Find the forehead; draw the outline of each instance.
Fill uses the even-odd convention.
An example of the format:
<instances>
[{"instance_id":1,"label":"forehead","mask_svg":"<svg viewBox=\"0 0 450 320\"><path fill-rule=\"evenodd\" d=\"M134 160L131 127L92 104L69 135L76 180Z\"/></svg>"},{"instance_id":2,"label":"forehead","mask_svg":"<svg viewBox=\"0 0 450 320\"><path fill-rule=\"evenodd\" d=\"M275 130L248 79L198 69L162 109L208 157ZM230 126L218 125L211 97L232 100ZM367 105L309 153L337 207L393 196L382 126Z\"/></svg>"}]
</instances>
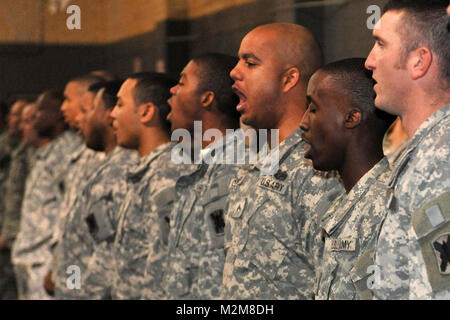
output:
<instances>
[{"instance_id":1,"label":"forehead","mask_svg":"<svg viewBox=\"0 0 450 320\"><path fill-rule=\"evenodd\" d=\"M311 78L308 84L307 90L307 94L312 97L317 96L315 97L324 95L327 91L332 90L334 89L335 85L335 84L330 75L322 71L317 71Z\"/></svg>"},{"instance_id":2,"label":"forehead","mask_svg":"<svg viewBox=\"0 0 450 320\"><path fill-rule=\"evenodd\" d=\"M182 71L181 74L182 77L191 78L198 78L198 72L200 71L200 67L195 61L191 60L185 67Z\"/></svg>"},{"instance_id":3,"label":"forehead","mask_svg":"<svg viewBox=\"0 0 450 320\"><path fill-rule=\"evenodd\" d=\"M36 106L33 104L29 104L31 105L26 105L22 111L22 118L29 117L33 114L34 114L36 110Z\"/></svg>"},{"instance_id":4,"label":"forehead","mask_svg":"<svg viewBox=\"0 0 450 320\"><path fill-rule=\"evenodd\" d=\"M341 108L334 108L339 106L343 106L349 103L350 98L340 87L337 81L331 75L326 73L322 71L315 73L308 84L307 95L316 102L322 106L329 107L333 107L332 109L343 109Z\"/></svg>"},{"instance_id":5,"label":"forehead","mask_svg":"<svg viewBox=\"0 0 450 320\"><path fill-rule=\"evenodd\" d=\"M268 54L272 53L274 49L274 41L276 36L274 32L263 28L256 28L248 33L243 39L240 46L239 53L240 56L248 54L256 54L254 55Z\"/></svg>"},{"instance_id":6,"label":"forehead","mask_svg":"<svg viewBox=\"0 0 450 320\"><path fill-rule=\"evenodd\" d=\"M399 39L400 35L398 31L399 24L401 24L401 21L404 15L404 12L398 11L388 11L383 15L376 25L373 31L373 37L380 37L384 39L393 37Z\"/></svg>"},{"instance_id":7,"label":"forehead","mask_svg":"<svg viewBox=\"0 0 450 320\"><path fill-rule=\"evenodd\" d=\"M80 86L80 84L79 83L75 81L72 81L68 83L65 88L65 92L73 92L78 90Z\"/></svg>"},{"instance_id":8,"label":"forehead","mask_svg":"<svg viewBox=\"0 0 450 320\"><path fill-rule=\"evenodd\" d=\"M117 95L118 96L122 98L125 96L130 95L134 92L134 89L137 83L137 79L134 79L128 78L122 85ZM101 91L102 92L105 90ZM102 89L104 89L103 87Z\"/></svg>"}]
</instances>

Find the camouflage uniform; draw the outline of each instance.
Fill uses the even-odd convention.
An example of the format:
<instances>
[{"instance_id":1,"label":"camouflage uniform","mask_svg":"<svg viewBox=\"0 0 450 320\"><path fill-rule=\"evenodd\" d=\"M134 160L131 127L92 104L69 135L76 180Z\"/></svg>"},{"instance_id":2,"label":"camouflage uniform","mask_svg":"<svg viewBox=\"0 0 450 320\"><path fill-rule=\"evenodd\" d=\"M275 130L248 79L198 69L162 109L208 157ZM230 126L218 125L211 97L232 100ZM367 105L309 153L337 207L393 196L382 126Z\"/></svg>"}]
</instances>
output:
<instances>
[{"instance_id":1,"label":"camouflage uniform","mask_svg":"<svg viewBox=\"0 0 450 320\"><path fill-rule=\"evenodd\" d=\"M391 173L386 156L360 179L348 194L342 194L333 204L321 220L322 231L320 235L324 241L324 251L317 282L316 299L346 300L355 299L372 299L372 294L367 285L369 275L367 271L368 267L374 264L374 248L381 225L387 212L386 207L387 200L385 191L385 187Z\"/></svg>"},{"instance_id":2,"label":"camouflage uniform","mask_svg":"<svg viewBox=\"0 0 450 320\"><path fill-rule=\"evenodd\" d=\"M114 266L113 299L159 299L163 298L161 283L162 273L166 266L167 243L168 239L170 214L176 196L175 191L175 180L185 172L187 165L175 165L171 160L172 143L168 143L158 147L142 158L139 165L128 173L129 190L125 199L120 208L118 228L114 244ZM103 259L107 263L111 265L110 261Z\"/></svg>"},{"instance_id":3,"label":"camouflage uniform","mask_svg":"<svg viewBox=\"0 0 450 320\"><path fill-rule=\"evenodd\" d=\"M23 196L24 196L26 179L30 171L35 159L34 160L36 149L33 147L24 145L20 145L12 154L12 160L9 172L8 178L5 184L6 189L5 194L4 217L3 226L0 234L2 238L8 240L10 243L14 241L19 231L20 221L20 214Z\"/></svg>"},{"instance_id":4,"label":"camouflage uniform","mask_svg":"<svg viewBox=\"0 0 450 320\"><path fill-rule=\"evenodd\" d=\"M57 225L54 230L52 242L53 256L52 270L57 269L58 260L57 252L59 251L55 249L59 242L64 231L65 220L69 212L73 206L77 195L83 188L88 179L102 162L105 157L104 152L96 152L86 147L85 143L82 143L69 157L68 169L62 177L60 177L59 183L64 189L64 196L60 207L60 211ZM53 272L53 282L61 281L65 284L64 279L58 279L56 274Z\"/></svg>"},{"instance_id":5,"label":"camouflage uniform","mask_svg":"<svg viewBox=\"0 0 450 320\"><path fill-rule=\"evenodd\" d=\"M77 196L72 207L65 220L64 230L57 248L57 267L55 271L55 294L57 299L85 299L90 298L90 289L85 281L89 264L95 251L100 250L111 251L117 223L119 206L127 191L126 180L126 173L128 168L136 164L137 160L137 154L117 147L107 155L94 174L86 183L83 189ZM70 265L79 266L81 273L81 289L70 289L65 280L67 276L66 271Z\"/></svg>"},{"instance_id":6,"label":"camouflage uniform","mask_svg":"<svg viewBox=\"0 0 450 320\"><path fill-rule=\"evenodd\" d=\"M11 245L16 237L19 230L20 220L20 213L26 178L28 174L33 161L33 155L36 148L21 145L12 152L11 159L11 165L9 171L8 178L5 182L5 200L3 214L3 225L0 231L0 236ZM0 252L1 257L0 266L0 300L7 299L17 299L17 293L16 282L11 261L11 252L9 248Z\"/></svg>"},{"instance_id":7,"label":"camouflage uniform","mask_svg":"<svg viewBox=\"0 0 450 320\"><path fill-rule=\"evenodd\" d=\"M279 145L279 170L273 175L261 175L260 165L253 165L241 169L230 185L230 207L226 216L225 237L226 260L223 272L223 284L222 297L226 299L313 299L313 293L316 252L321 249L313 245L319 231L314 213L317 203L325 194L336 188L342 188L334 173L323 174L313 170L311 162L303 158L307 145L301 138L301 130L298 129Z\"/></svg>"},{"instance_id":8,"label":"camouflage uniform","mask_svg":"<svg viewBox=\"0 0 450 320\"><path fill-rule=\"evenodd\" d=\"M8 178L8 174L11 163L11 159L13 151L18 147L19 141L8 134L8 132L3 132L0 136L0 228L2 227L5 192L5 185Z\"/></svg>"},{"instance_id":9,"label":"camouflage uniform","mask_svg":"<svg viewBox=\"0 0 450 320\"><path fill-rule=\"evenodd\" d=\"M20 299L50 299L42 286L43 280L49 269L52 259L50 245L54 227L57 221L62 196L61 189L57 181L65 167L68 155L72 153L78 142L74 133L69 131L64 133L59 137L36 152L36 161L27 179L21 211L20 230L14 243L12 251L12 259L17 280Z\"/></svg>"},{"instance_id":10,"label":"camouflage uniform","mask_svg":"<svg viewBox=\"0 0 450 320\"><path fill-rule=\"evenodd\" d=\"M419 128L411 140L407 148L396 164L393 174L388 184L388 214L382 227L376 247L376 264L380 266L380 274L379 289L373 291L377 299L450 299L450 267L449 263L450 215L450 105L446 105L429 117Z\"/></svg>"},{"instance_id":11,"label":"camouflage uniform","mask_svg":"<svg viewBox=\"0 0 450 320\"><path fill-rule=\"evenodd\" d=\"M219 299L221 290L223 266L225 261L224 242L224 229L225 223L224 216L228 208L228 187L231 180L237 174L238 166L217 163L207 164L203 160L191 174L181 177L177 182L176 186L180 198L172 213L171 228L169 239L168 263L164 278L164 284L169 299ZM203 150L203 158L207 155L211 158L217 147L223 148L225 138ZM232 139L227 139L225 147L233 148Z\"/></svg>"}]
</instances>

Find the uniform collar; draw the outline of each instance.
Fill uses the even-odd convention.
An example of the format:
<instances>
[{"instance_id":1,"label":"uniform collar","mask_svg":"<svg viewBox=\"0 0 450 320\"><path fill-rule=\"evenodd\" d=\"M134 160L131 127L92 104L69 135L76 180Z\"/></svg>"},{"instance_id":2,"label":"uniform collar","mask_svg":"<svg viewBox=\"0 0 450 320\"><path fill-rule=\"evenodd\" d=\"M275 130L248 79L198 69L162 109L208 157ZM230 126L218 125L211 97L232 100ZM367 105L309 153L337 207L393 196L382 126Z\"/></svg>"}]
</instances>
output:
<instances>
[{"instance_id":1,"label":"uniform collar","mask_svg":"<svg viewBox=\"0 0 450 320\"><path fill-rule=\"evenodd\" d=\"M151 165L159 156L165 152L169 151L175 144L171 142L169 142L161 145L152 150L152 151L140 159L139 164L128 172L127 178L134 183L141 180L143 176L148 170Z\"/></svg>"},{"instance_id":2,"label":"uniform collar","mask_svg":"<svg viewBox=\"0 0 450 320\"><path fill-rule=\"evenodd\" d=\"M421 143L424 139L428 137L431 130L445 119L450 116L450 103L441 108L431 115L428 119L423 122L414 135L411 139L406 149L397 161L394 168L394 171L388 185L391 189L395 185L399 175L408 162L410 158L411 154Z\"/></svg>"},{"instance_id":3,"label":"uniform collar","mask_svg":"<svg viewBox=\"0 0 450 320\"><path fill-rule=\"evenodd\" d=\"M268 164L267 168L274 168L279 166L290 154L299 144L304 143L304 141L301 136L302 130L299 128L295 131L277 146L271 149L263 159L258 159L257 164L250 167L251 170L255 168L263 172L263 167L267 167L263 164L267 163ZM277 170L273 169L268 171L275 173Z\"/></svg>"},{"instance_id":4,"label":"uniform collar","mask_svg":"<svg viewBox=\"0 0 450 320\"><path fill-rule=\"evenodd\" d=\"M337 199L322 218L322 224L324 229L328 235L332 234L341 224L354 206L358 202L364 197L372 186L377 183L386 183L387 178L387 174L384 182L380 177L387 172L390 172L389 162L385 156L379 162L358 181L348 194L344 193Z\"/></svg>"}]
</instances>

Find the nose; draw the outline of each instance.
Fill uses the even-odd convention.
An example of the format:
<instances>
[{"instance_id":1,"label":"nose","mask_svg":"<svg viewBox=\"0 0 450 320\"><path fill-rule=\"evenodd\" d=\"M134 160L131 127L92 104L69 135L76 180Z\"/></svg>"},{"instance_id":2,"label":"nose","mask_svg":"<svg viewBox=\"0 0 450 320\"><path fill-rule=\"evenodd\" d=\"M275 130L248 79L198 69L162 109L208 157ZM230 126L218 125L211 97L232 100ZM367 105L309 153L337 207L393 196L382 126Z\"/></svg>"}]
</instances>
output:
<instances>
[{"instance_id":1,"label":"nose","mask_svg":"<svg viewBox=\"0 0 450 320\"><path fill-rule=\"evenodd\" d=\"M112 110L110 114L110 118L114 119L112 120L116 119L116 115L117 109L118 108L117 105L115 105Z\"/></svg>"},{"instance_id":2,"label":"nose","mask_svg":"<svg viewBox=\"0 0 450 320\"><path fill-rule=\"evenodd\" d=\"M309 129L309 118L310 112L309 114L309 109L308 107L304 114L300 124L300 128L304 131L308 131Z\"/></svg>"},{"instance_id":3,"label":"nose","mask_svg":"<svg viewBox=\"0 0 450 320\"><path fill-rule=\"evenodd\" d=\"M365 68L372 71L375 69L375 58L374 47L369 54L365 62Z\"/></svg>"},{"instance_id":4,"label":"nose","mask_svg":"<svg viewBox=\"0 0 450 320\"><path fill-rule=\"evenodd\" d=\"M172 96L176 95L178 88L178 84L174 86L170 89L170 92Z\"/></svg>"},{"instance_id":5,"label":"nose","mask_svg":"<svg viewBox=\"0 0 450 320\"><path fill-rule=\"evenodd\" d=\"M241 74L239 71L239 69L240 61L239 61L236 66L232 69L230 73L230 77L235 81L240 80L242 79Z\"/></svg>"}]
</instances>

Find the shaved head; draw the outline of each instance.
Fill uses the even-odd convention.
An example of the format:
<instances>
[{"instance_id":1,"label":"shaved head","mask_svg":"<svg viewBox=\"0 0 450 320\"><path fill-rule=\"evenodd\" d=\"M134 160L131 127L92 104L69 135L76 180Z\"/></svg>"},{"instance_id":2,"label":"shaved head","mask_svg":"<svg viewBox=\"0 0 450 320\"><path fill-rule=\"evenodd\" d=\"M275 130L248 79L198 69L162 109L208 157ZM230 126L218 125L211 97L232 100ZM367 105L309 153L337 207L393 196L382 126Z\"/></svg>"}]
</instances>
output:
<instances>
[{"instance_id":1,"label":"shaved head","mask_svg":"<svg viewBox=\"0 0 450 320\"><path fill-rule=\"evenodd\" d=\"M273 23L260 26L254 29L251 33L263 32L269 35L265 44L270 47L280 60L284 63L286 67L290 67L295 66L300 70L303 82L306 84L312 75L322 64L322 53L319 45L309 30L302 26L290 23Z\"/></svg>"}]
</instances>

